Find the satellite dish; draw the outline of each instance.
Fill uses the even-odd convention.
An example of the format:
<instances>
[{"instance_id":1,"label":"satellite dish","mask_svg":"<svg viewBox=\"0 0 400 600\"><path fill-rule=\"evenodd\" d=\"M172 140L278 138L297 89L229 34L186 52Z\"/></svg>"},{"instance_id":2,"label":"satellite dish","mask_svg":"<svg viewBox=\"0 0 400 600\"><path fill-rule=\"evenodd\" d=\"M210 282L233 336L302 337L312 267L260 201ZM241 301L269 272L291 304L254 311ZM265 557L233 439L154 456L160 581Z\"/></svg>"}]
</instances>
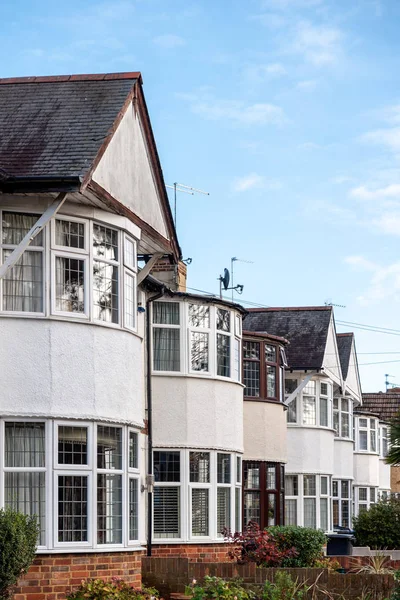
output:
<instances>
[{"instance_id":1,"label":"satellite dish","mask_svg":"<svg viewBox=\"0 0 400 600\"><path fill-rule=\"evenodd\" d=\"M230 281L230 275L229 270L225 268L224 270L224 274L221 280L224 288L226 290L228 289Z\"/></svg>"}]
</instances>

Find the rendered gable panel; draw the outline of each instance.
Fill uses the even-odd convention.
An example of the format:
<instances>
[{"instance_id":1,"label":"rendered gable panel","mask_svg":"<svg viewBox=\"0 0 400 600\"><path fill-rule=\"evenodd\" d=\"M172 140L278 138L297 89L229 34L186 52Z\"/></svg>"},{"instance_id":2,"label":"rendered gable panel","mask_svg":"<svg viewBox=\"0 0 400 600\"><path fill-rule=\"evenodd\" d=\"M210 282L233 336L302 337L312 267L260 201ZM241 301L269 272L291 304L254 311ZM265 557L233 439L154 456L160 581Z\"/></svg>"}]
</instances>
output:
<instances>
[{"instance_id":1,"label":"rendered gable panel","mask_svg":"<svg viewBox=\"0 0 400 600\"><path fill-rule=\"evenodd\" d=\"M133 105L130 104L93 174L92 179L108 192L114 198L126 206L165 238L169 239L168 232L162 208L154 180L150 159L140 123L139 116L134 110Z\"/></svg>"},{"instance_id":2,"label":"rendered gable panel","mask_svg":"<svg viewBox=\"0 0 400 600\"><path fill-rule=\"evenodd\" d=\"M333 318L331 318L327 336L324 358L323 364L324 370L331 378L334 381L339 385L342 385L342 377L338 350L335 330Z\"/></svg>"},{"instance_id":3,"label":"rendered gable panel","mask_svg":"<svg viewBox=\"0 0 400 600\"><path fill-rule=\"evenodd\" d=\"M361 392L357 361L354 342L353 341L348 370L346 381L346 388L348 392L352 395L361 403Z\"/></svg>"}]
</instances>

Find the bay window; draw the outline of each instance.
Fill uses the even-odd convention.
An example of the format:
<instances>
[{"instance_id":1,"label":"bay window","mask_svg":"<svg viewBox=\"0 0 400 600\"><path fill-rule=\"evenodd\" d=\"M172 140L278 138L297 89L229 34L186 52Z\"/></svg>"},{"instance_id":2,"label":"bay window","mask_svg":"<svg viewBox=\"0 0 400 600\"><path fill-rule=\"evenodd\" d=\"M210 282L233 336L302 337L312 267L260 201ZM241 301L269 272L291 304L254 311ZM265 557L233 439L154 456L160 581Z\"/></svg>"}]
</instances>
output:
<instances>
[{"instance_id":1,"label":"bay window","mask_svg":"<svg viewBox=\"0 0 400 600\"><path fill-rule=\"evenodd\" d=\"M357 512L357 515L368 510L377 500L378 494L378 488L373 487L355 486L354 488L355 504Z\"/></svg>"},{"instance_id":2,"label":"bay window","mask_svg":"<svg viewBox=\"0 0 400 600\"><path fill-rule=\"evenodd\" d=\"M0 310L6 314L19 314L45 316L51 315L123 326L131 330L136 329L136 242L128 235L115 228L86 219L57 215L36 235L12 268L8 270L0 285ZM0 259L3 263L37 221L40 215L3 210L1 214L1 248ZM50 305L45 294L45 283L50 285ZM119 317L122 310L124 318Z\"/></svg>"},{"instance_id":3,"label":"bay window","mask_svg":"<svg viewBox=\"0 0 400 600\"><path fill-rule=\"evenodd\" d=\"M285 477L285 525L296 525L329 531L330 527L330 515L331 511L330 506L331 495L330 490L330 475L301 474L287 474Z\"/></svg>"},{"instance_id":4,"label":"bay window","mask_svg":"<svg viewBox=\"0 0 400 600\"><path fill-rule=\"evenodd\" d=\"M263 399L275 401L279 401L281 397L281 383L279 375L282 356L279 351L279 347L266 341L255 341L245 340L243 343L243 382L246 387L244 393L246 397Z\"/></svg>"},{"instance_id":5,"label":"bay window","mask_svg":"<svg viewBox=\"0 0 400 600\"><path fill-rule=\"evenodd\" d=\"M335 432L335 436L344 438L351 439L351 431L350 426L352 417L351 413L352 409L352 401L348 398L341 398L335 397L333 400L333 425Z\"/></svg>"},{"instance_id":6,"label":"bay window","mask_svg":"<svg viewBox=\"0 0 400 600\"><path fill-rule=\"evenodd\" d=\"M4 505L38 518L40 531L38 543L39 550L52 549L93 548L97 546L123 546L133 543L137 545L139 537L139 462L138 433L124 426L115 426L91 423L44 420L18 421L6 419L1 423L0 438L3 455L0 477L0 497L4 497Z\"/></svg>"},{"instance_id":7,"label":"bay window","mask_svg":"<svg viewBox=\"0 0 400 600\"><path fill-rule=\"evenodd\" d=\"M328 382L311 379L288 405L287 418L287 422L291 424L300 424L304 426L309 426L330 427L332 422L332 384ZM285 383L285 398L287 399L296 389L300 383L299 379L290 378L286 378Z\"/></svg>"},{"instance_id":8,"label":"bay window","mask_svg":"<svg viewBox=\"0 0 400 600\"><path fill-rule=\"evenodd\" d=\"M355 420L356 433L357 437L356 444L356 451L360 452L377 453L378 449L377 445L378 435L378 419L371 417L362 417L357 416Z\"/></svg>"},{"instance_id":9,"label":"bay window","mask_svg":"<svg viewBox=\"0 0 400 600\"><path fill-rule=\"evenodd\" d=\"M243 529L247 526L250 521L254 521L263 529L269 526L283 524L284 520L284 469L283 465L276 463L270 463L258 461L243 461Z\"/></svg>"}]
</instances>

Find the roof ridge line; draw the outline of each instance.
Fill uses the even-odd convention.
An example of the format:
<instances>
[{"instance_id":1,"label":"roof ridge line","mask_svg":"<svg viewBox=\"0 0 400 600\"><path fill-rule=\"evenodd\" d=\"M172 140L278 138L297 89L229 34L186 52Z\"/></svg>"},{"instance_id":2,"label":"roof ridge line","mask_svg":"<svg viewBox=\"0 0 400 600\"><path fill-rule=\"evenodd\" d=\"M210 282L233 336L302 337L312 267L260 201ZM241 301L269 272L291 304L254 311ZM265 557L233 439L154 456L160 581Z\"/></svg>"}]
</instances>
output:
<instances>
[{"instance_id":1,"label":"roof ridge line","mask_svg":"<svg viewBox=\"0 0 400 600\"><path fill-rule=\"evenodd\" d=\"M249 308L245 309L249 312L262 312L285 311L302 311L300 310L307 311L320 311L324 310L331 311L333 307L329 306L304 306L302 307L277 307Z\"/></svg>"},{"instance_id":2,"label":"roof ridge line","mask_svg":"<svg viewBox=\"0 0 400 600\"><path fill-rule=\"evenodd\" d=\"M61 75L39 76L14 77L8 78L0 78L0 85L9 84L36 83L56 83L82 81L103 81L108 80L139 79L142 84L142 77L140 71L135 71L133 72L101 73L95 74L79 74Z\"/></svg>"}]
</instances>

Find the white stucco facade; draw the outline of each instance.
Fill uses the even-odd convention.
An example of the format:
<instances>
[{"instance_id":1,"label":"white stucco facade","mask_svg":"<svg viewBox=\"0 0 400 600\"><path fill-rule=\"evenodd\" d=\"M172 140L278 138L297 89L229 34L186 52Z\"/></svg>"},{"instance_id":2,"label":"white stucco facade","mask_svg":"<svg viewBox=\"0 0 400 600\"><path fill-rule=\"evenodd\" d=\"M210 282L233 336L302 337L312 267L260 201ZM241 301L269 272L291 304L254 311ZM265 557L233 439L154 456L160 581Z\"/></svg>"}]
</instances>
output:
<instances>
[{"instance_id":1,"label":"white stucco facade","mask_svg":"<svg viewBox=\"0 0 400 600\"><path fill-rule=\"evenodd\" d=\"M338 438L335 438L334 443L334 477L337 479L341 479L352 480L354 476L353 461L354 444L352 440L346 440Z\"/></svg>"},{"instance_id":2,"label":"white stucco facade","mask_svg":"<svg viewBox=\"0 0 400 600\"><path fill-rule=\"evenodd\" d=\"M364 486L379 487L379 459L377 454L356 452L354 455L354 477L355 485L360 486Z\"/></svg>"},{"instance_id":3,"label":"white stucco facade","mask_svg":"<svg viewBox=\"0 0 400 600\"><path fill-rule=\"evenodd\" d=\"M243 407L244 413L244 460L263 461L282 463L286 463L287 459L287 436L286 413L282 404L278 403L246 400Z\"/></svg>"},{"instance_id":4,"label":"white stucco facade","mask_svg":"<svg viewBox=\"0 0 400 600\"><path fill-rule=\"evenodd\" d=\"M383 491L390 491L391 487L391 467L387 464L383 458L379 458L379 489Z\"/></svg>"},{"instance_id":5,"label":"white stucco facade","mask_svg":"<svg viewBox=\"0 0 400 600\"><path fill-rule=\"evenodd\" d=\"M334 431L309 427L297 427L289 426L287 431L288 441L288 458L286 468L286 473L306 473L334 475Z\"/></svg>"}]
</instances>

